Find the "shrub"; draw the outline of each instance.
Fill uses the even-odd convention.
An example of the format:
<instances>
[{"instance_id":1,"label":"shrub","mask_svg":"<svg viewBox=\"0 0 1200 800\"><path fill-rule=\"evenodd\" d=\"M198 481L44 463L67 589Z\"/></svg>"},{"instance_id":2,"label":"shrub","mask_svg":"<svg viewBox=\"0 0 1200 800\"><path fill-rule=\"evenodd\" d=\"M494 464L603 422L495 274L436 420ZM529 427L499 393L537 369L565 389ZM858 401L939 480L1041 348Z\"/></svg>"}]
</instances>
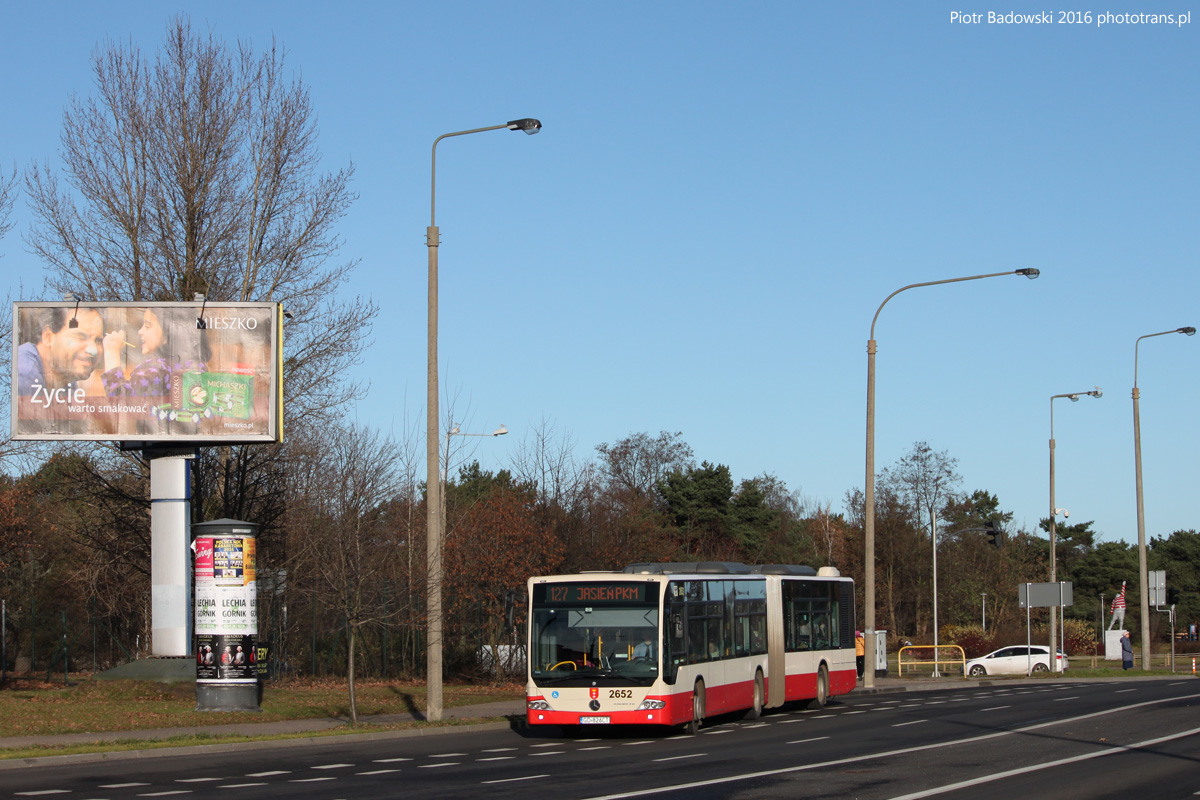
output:
<instances>
[{"instance_id":1,"label":"shrub","mask_svg":"<svg viewBox=\"0 0 1200 800\"><path fill-rule=\"evenodd\" d=\"M942 629L938 640L944 643L955 644L962 648L967 659L975 658L986 654L997 648L995 636L988 633L978 626L946 625Z\"/></svg>"}]
</instances>

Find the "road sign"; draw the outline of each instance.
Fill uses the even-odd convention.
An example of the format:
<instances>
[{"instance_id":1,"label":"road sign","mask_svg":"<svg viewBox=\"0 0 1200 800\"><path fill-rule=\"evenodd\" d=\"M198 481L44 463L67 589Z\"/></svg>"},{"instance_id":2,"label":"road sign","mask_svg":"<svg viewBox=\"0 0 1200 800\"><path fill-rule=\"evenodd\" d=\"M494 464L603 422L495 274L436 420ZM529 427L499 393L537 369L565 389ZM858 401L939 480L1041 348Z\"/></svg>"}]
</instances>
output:
<instances>
[{"instance_id":1,"label":"road sign","mask_svg":"<svg viewBox=\"0 0 1200 800\"><path fill-rule=\"evenodd\" d=\"M1059 582L1057 583L1024 583L1018 585L1019 599L1019 608L1028 608L1073 606L1073 582Z\"/></svg>"}]
</instances>

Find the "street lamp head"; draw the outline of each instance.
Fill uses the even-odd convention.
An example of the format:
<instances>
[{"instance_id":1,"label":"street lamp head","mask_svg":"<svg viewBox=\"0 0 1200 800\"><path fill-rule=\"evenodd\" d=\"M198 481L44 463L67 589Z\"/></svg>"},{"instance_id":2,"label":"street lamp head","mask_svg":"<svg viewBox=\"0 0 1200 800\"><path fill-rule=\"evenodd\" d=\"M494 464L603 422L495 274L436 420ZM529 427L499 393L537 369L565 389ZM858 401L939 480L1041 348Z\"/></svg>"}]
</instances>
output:
<instances>
[{"instance_id":1,"label":"street lamp head","mask_svg":"<svg viewBox=\"0 0 1200 800\"><path fill-rule=\"evenodd\" d=\"M1180 328L1177 332L1182 333L1188 336L1192 336L1195 335L1196 331L1195 327L1188 326Z\"/></svg>"},{"instance_id":2,"label":"street lamp head","mask_svg":"<svg viewBox=\"0 0 1200 800\"><path fill-rule=\"evenodd\" d=\"M1014 274L1022 275L1030 279L1037 279L1041 272L1036 268L1024 268L1016 270Z\"/></svg>"},{"instance_id":3,"label":"street lamp head","mask_svg":"<svg viewBox=\"0 0 1200 800\"><path fill-rule=\"evenodd\" d=\"M1096 398L1100 398L1102 396L1102 392L1101 387L1095 386L1093 391L1087 392L1088 395Z\"/></svg>"},{"instance_id":4,"label":"street lamp head","mask_svg":"<svg viewBox=\"0 0 1200 800\"><path fill-rule=\"evenodd\" d=\"M491 434L494 436L499 436L507 434L509 432L505 425L502 423L498 429Z\"/></svg>"},{"instance_id":5,"label":"street lamp head","mask_svg":"<svg viewBox=\"0 0 1200 800\"><path fill-rule=\"evenodd\" d=\"M447 437L454 435L458 435L460 432L460 426L456 424L447 432Z\"/></svg>"},{"instance_id":6,"label":"street lamp head","mask_svg":"<svg viewBox=\"0 0 1200 800\"><path fill-rule=\"evenodd\" d=\"M1070 394L1072 395L1068 395L1068 399L1072 402L1078 402L1079 398L1079 394Z\"/></svg>"},{"instance_id":7,"label":"street lamp head","mask_svg":"<svg viewBox=\"0 0 1200 800\"><path fill-rule=\"evenodd\" d=\"M537 134L543 125L539 120L531 118L530 117L507 122L507 128L515 131L519 130L524 132L529 135Z\"/></svg>"}]
</instances>

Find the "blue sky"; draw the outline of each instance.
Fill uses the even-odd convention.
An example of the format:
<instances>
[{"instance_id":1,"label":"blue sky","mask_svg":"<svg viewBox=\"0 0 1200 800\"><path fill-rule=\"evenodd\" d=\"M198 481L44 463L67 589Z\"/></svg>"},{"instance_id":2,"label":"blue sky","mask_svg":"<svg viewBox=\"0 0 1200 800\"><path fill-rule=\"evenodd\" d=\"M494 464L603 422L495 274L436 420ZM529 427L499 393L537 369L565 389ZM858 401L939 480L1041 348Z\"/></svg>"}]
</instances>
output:
<instances>
[{"instance_id":1,"label":"blue sky","mask_svg":"<svg viewBox=\"0 0 1200 800\"><path fill-rule=\"evenodd\" d=\"M987 489L1028 529L1047 514L1051 395L1103 387L1101 400L1054 401L1058 504L1111 540L1136 539L1131 388L1136 337L1200 322L1197 269L1199 24L953 24L950 11L1041 12L1042 5L962 3L608 2L6 3L0 9L7 44L0 52L0 165L56 159L62 111L72 93L92 92L89 54L107 36L155 50L172 12L187 10L195 27L264 47L274 35L311 88L328 169L355 162L358 200L341 226L344 258L361 260L349 292L372 296L384 310L358 375L373 385L357 418L399 434L423 427L429 150L437 135L533 115L546 126L535 138L501 131L445 140L438 149L442 383L468 432L508 425L510 436L479 442L474 454L488 467L501 466L543 419L574 442L577 458L633 432L680 431L700 459L729 465L736 480L770 472L810 499L841 507L844 494L864 480L866 346L872 315L887 295L906 284L1031 267L1043 271L1038 281L1007 277L907 291L889 302L878 322L877 466L892 464L919 440L958 459L963 490ZM1199 526L1196 503L1200 337L1168 336L1142 342L1139 364L1147 531L1152 537ZM15 298L40 299L40 267L20 241L28 216L19 206L16 230L0 243L2 282ZM1110 2L1105 12L1144 11L1143 4Z\"/></svg>"}]
</instances>

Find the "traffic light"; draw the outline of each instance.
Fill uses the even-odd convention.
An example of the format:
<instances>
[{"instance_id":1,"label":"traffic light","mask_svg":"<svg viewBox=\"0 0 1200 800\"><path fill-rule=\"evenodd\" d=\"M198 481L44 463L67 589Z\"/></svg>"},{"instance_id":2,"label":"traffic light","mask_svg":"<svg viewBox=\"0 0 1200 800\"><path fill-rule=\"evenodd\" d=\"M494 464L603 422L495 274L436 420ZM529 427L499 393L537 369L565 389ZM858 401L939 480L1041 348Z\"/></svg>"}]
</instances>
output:
<instances>
[{"instance_id":1,"label":"traffic light","mask_svg":"<svg viewBox=\"0 0 1200 800\"><path fill-rule=\"evenodd\" d=\"M983 529L989 535L989 543L998 548L1004 545L1005 532L1001 529L1001 522L995 519L991 519L986 522Z\"/></svg>"}]
</instances>

